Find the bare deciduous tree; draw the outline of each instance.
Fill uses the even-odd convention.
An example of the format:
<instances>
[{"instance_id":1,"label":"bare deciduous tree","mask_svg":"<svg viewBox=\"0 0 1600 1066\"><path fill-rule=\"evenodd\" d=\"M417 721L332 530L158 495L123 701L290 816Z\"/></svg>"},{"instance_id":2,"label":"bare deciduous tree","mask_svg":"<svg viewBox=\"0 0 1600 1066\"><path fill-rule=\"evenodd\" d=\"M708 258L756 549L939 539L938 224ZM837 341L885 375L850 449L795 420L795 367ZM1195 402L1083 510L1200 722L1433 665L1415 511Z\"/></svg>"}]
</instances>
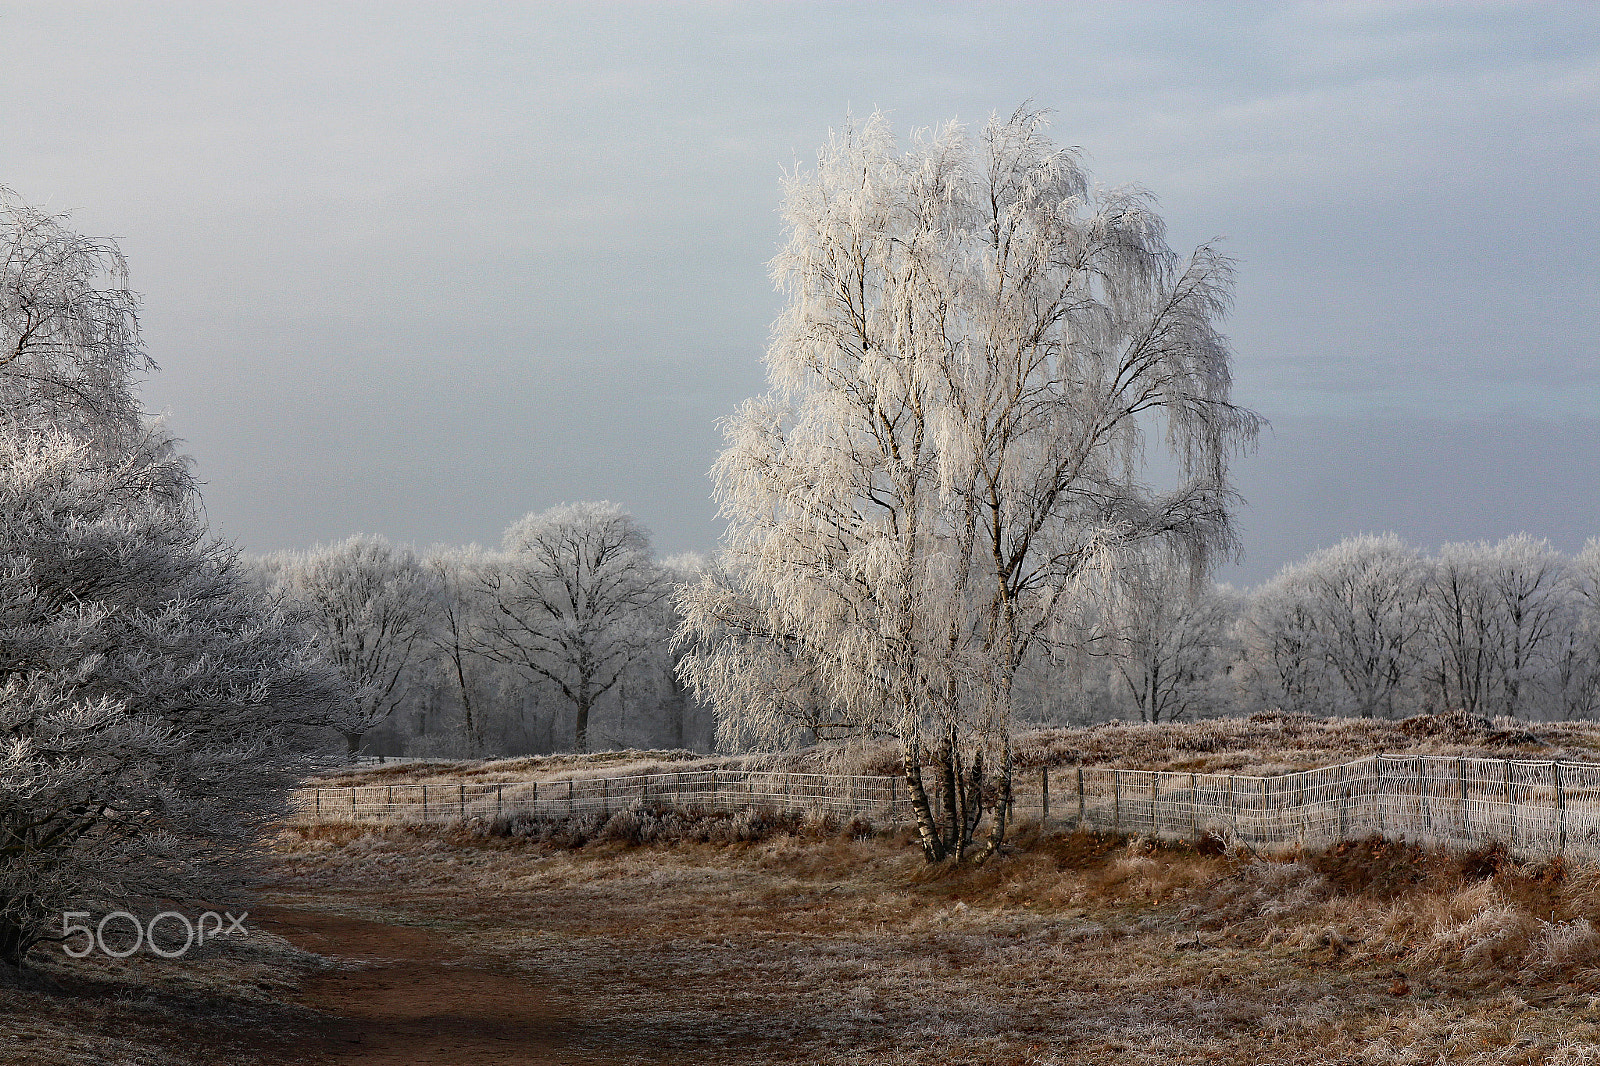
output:
<instances>
[{"instance_id":1,"label":"bare deciduous tree","mask_svg":"<svg viewBox=\"0 0 1600 1066\"><path fill-rule=\"evenodd\" d=\"M1351 537L1284 570L1263 590L1247 624L1253 631L1250 643L1257 672L1275 677L1285 708L1306 713L1354 713L1362 717L1393 716L1396 700L1421 661L1426 567L1420 555L1393 535Z\"/></svg>"},{"instance_id":2,"label":"bare deciduous tree","mask_svg":"<svg viewBox=\"0 0 1600 1066\"><path fill-rule=\"evenodd\" d=\"M329 659L349 681L351 697L338 715L337 727L346 739L351 758L359 751L364 735L392 713L404 696L402 681L408 668L420 660L432 627L438 591L434 575L419 563L409 548L392 546L384 537L363 535L301 553L288 553L266 560L276 591L287 609L300 615Z\"/></svg>"},{"instance_id":3,"label":"bare deciduous tree","mask_svg":"<svg viewBox=\"0 0 1600 1066\"><path fill-rule=\"evenodd\" d=\"M1551 674L1560 637L1570 624L1570 593L1566 560L1545 541L1522 533L1505 538L1487 555L1487 579L1498 609L1500 638L1496 666L1500 696L1499 713L1520 717L1539 705L1552 684Z\"/></svg>"},{"instance_id":4,"label":"bare deciduous tree","mask_svg":"<svg viewBox=\"0 0 1600 1066\"><path fill-rule=\"evenodd\" d=\"M1558 643L1556 676L1559 696L1559 715L1564 718L1592 718L1600 715L1600 538L1591 538L1572 562L1568 571L1569 609L1565 631Z\"/></svg>"},{"instance_id":5,"label":"bare deciduous tree","mask_svg":"<svg viewBox=\"0 0 1600 1066\"><path fill-rule=\"evenodd\" d=\"M1291 566L1252 593L1238 626L1243 653L1243 685L1262 705L1294 713L1321 714L1336 704L1338 681L1325 656L1309 603L1298 587L1296 571Z\"/></svg>"},{"instance_id":6,"label":"bare deciduous tree","mask_svg":"<svg viewBox=\"0 0 1600 1066\"><path fill-rule=\"evenodd\" d=\"M652 557L647 531L617 505L605 501L564 505L519 519L506 533L503 553L487 562L481 573L487 604L478 627L482 653L556 686L575 711L575 751L587 751L590 716L597 700L617 684L627 667L661 636L651 612L667 594L668 584Z\"/></svg>"},{"instance_id":7,"label":"bare deciduous tree","mask_svg":"<svg viewBox=\"0 0 1600 1066\"><path fill-rule=\"evenodd\" d=\"M488 561L484 552L476 546L457 549L436 549L427 556L425 564L432 575L436 599L434 612L435 623L429 633L429 641L439 662L444 666L461 703L463 728L468 750L478 751L482 743L481 707L475 714L473 698L475 684L468 676L474 674L479 652L475 630L485 604L481 593L484 569Z\"/></svg>"},{"instance_id":8,"label":"bare deciduous tree","mask_svg":"<svg viewBox=\"0 0 1600 1066\"><path fill-rule=\"evenodd\" d=\"M1569 614L1570 595L1562 560L1546 543L1520 533L1497 543L1445 544L1433 564L1425 589L1430 657L1426 676L1436 699L1444 708L1482 715L1528 713L1549 683L1559 645L1558 634Z\"/></svg>"},{"instance_id":9,"label":"bare deciduous tree","mask_svg":"<svg viewBox=\"0 0 1600 1066\"><path fill-rule=\"evenodd\" d=\"M1142 721L1153 723L1200 716L1226 706L1225 686L1234 606L1218 588L1196 587L1173 561L1158 553L1153 557L1126 557L1107 591L1096 639L1110 657Z\"/></svg>"}]
</instances>

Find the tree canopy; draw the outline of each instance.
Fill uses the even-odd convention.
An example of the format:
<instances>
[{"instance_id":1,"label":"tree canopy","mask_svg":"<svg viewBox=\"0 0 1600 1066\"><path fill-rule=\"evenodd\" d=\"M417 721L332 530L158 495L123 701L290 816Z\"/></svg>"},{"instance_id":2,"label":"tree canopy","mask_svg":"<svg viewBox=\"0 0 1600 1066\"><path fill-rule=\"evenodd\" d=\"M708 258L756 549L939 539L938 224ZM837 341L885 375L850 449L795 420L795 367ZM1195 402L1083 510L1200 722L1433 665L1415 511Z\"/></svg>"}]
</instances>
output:
<instances>
[{"instance_id":1,"label":"tree canopy","mask_svg":"<svg viewBox=\"0 0 1600 1066\"><path fill-rule=\"evenodd\" d=\"M125 267L115 244L74 235L63 223L0 195L0 648L0 965L18 968L34 945L58 932L63 908L104 909L239 890L235 876L267 823L281 814L286 787L322 738L329 704L340 697L337 680L243 574L233 548L208 536L186 459L160 426L147 423L136 404L136 374L150 365L140 349L136 298L126 287Z\"/></svg>"}]
</instances>

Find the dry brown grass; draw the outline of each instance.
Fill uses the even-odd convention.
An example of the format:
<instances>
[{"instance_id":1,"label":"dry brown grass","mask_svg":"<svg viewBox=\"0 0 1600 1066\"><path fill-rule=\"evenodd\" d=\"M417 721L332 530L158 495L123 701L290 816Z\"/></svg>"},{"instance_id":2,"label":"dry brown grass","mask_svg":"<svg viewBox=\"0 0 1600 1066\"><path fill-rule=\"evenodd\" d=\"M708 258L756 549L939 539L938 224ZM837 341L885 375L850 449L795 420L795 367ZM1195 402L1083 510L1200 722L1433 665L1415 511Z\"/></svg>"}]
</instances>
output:
<instances>
[{"instance_id":1,"label":"dry brown grass","mask_svg":"<svg viewBox=\"0 0 1600 1066\"><path fill-rule=\"evenodd\" d=\"M857 773L866 771L851 768L859 757L855 748L825 746L792 752L733 755L707 755L681 750L627 750L592 753L531 756L473 762L428 762L402 763L333 770L317 775L312 783L324 787L336 787L430 783L440 781L491 784L498 782L560 780L711 770L771 770L783 772ZM879 759L879 747L873 746L869 759Z\"/></svg>"},{"instance_id":2,"label":"dry brown grass","mask_svg":"<svg viewBox=\"0 0 1600 1066\"><path fill-rule=\"evenodd\" d=\"M350 1061L471 1066L477 1062L1027 1064L1107 1063L1600 1063L1600 870L1558 862L1518 862L1495 848L1460 856L1374 839L1309 853L1256 854L1207 838L1194 848L1020 826L1012 845L983 867L925 866L908 834L792 818L638 811L574 824L529 820L448 829L327 826L286 829L274 842L272 899L281 912L361 923L362 943L317 945L327 961L262 938L246 953L174 964L146 958L83 972L54 965L69 991L0 993L0 1061L55 1063L341 1062ZM477 1034L477 1051L429 1051L414 1034L437 1031ZM384 997L371 1019L318 1017L317 1009L354 1010L369 996ZM410 944L403 964L385 956L385 930ZM474 983L466 1004L448 998L469 973ZM334 979L342 999L318 999Z\"/></svg>"},{"instance_id":3,"label":"dry brown grass","mask_svg":"<svg viewBox=\"0 0 1600 1066\"><path fill-rule=\"evenodd\" d=\"M246 1064L283 1062L317 1025L315 1014L291 1002L301 977L327 963L248 923L250 936L216 940L172 961L141 953L119 960L97 954L75 961L52 949L36 949L27 987L0 987L0 1063L34 1066L205 1066L221 1062Z\"/></svg>"},{"instance_id":4,"label":"dry brown grass","mask_svg":"<svg viewBox=\"0 0 1600 1066\"><path fill-rule=\"evenodd\" d=\"M342 827L295 833L280 841L285 901L428 927L476 966L494 966L550 992L551 1007L584 1033L578 1052L607 1062L1010 1063L1576 1063L1599 1062L1600 881L1589 871L1512 862L1492 851L1461 858L1372 841L1316 854L1266 857L1099 837L1021 834L1017 846L981 868L924 867L904 836L773 832L745 843L638 846L597 833L587 842Z\"/></svg>"},{"instance_id":5,"label":"dry brown grass","mask_svg":"<svg viewBox=\"0 0 1600 1066\"><path fill-rule=\"evenodd\" d=\"M705 756L684 750L626 750L593 753L581 755L567 754L528 756L472 762L449 761L396 763L356 768L330 770L316 776L315 782L325 787L419 783L445 779L489 783L587 775L616 775L677 770L705 761Z\"/></svg>"},{"instance_id":6,"label":"dry brown grass","mask_svg":"<svg viewBox=\"0 0 1600 1066\"><path fill-rule=\"evenodd\" d=\"M1081 764L1136 769L1257 774L1276 774L1347 762L1379 752L1493 758L1524 758L1590 761L1600 758L1600 724L1585 722L1531 723L1477 719L1463 715L1425 715L1397 721L1314 717L1274 713L1173 724L1105 723L1088 727L1039 730L1020 736L1015 747L1019 768Z\"/></svg>"}]
</instances>

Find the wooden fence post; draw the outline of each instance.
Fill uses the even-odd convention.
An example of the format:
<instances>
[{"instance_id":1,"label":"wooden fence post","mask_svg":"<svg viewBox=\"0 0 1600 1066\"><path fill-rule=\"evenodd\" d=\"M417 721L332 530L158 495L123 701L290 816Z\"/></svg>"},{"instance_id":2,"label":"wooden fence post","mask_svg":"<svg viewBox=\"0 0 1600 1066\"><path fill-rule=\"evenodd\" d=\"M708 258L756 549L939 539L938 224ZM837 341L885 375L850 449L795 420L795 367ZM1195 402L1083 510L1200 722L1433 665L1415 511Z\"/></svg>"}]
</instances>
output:
<instances>
[{"instance_id":1,"label":"wooden fence post","mask_svg":"<svg viewBox=\"0 0 1600 1066\"><path fill-rule=\"evenodd\" d=\"M575 817L575 780L569 777L567 794L569 819Z\"/></svg>"},{"instance_id":2,"label":"wooden fence post","mask_svg":"<svg viewBox=\"0 0 1600 1066\"><path fill-rule=\"evenodd\" d=\"M321 810L321 789L317 788L315 791L315 809L317 818L320 822Z\"/></svg>"},{"instance_id":3,"label":"wooden fence post","mask_svg":"<svg viewBox=\"0 0 1600 1066\"><path fill-rule=\"evenodd\" d=\"M1424 829L1431 836L1433 832L1431 794L1431 778L1427 771L1426 757L1418 755L1418 759Z\"/></svg>"},{"instance_id":4,"label":"wooden fence post","mask_svg":"<svg viewBox=\"0 0 1600 1066\"><path fill-rule=\"evenodd\" d=\"M503 799L503 784L496 784L497 806L497 816L503 816L504 812Z\"/></svg>"},{"instance_id":5,"label":"wooden fence post","mask_svg":"<svg viewBox=\"0 0 1600 1066\"><path fill-rule=\"evenodd\" d=\"M1159 832L1159 795L1160 771L1151 771L1150 809L1151 835L1155 837Z\"/></svg>"},{"instance_id":6,"label":"wooden fence post","mask_svg":"<svg viewBox=\"0 0 1600 1066\"><path fill-rule=\"evenodd\" d=\"M1567 837L1567 818L1563 776L1560 761L1552 761L1552 769L1554 781L1558 826L1558 853L1564 853Z\"/></svg>"},{"instance_id":7,"label":"wooden fence post","mask_svg":"<svg viewBox=\"0 0 1600 1066\"><path fill-rule=\"evenodd\" d=\"M1275 816L1277 807L1269 801L1269 777L1261 776L1261 805L1262 815L1258 825L1263 827L1269 823L1269 813ZM1264 838L1266 833L1261 834Z\"/></svg>"},{"instance_id":8,"label":"wooden fence post","mask_svg":"<svg viewBox=\"0 0 1600 1066\"><path fill-rule=\"evenodd\" d=\"M429 813L428 806L428 787L425 783L422 787L422 806L423 822L427 822Z\"/></svg>"},{"instance_id":9,"label":"wooden fence post","mask_svg":"<svg viewBox=\"0 0 1600 1066\"><path fill-rule=\"evenodd\" d=\"M1296 820L1298 824L1298 835L1303 846L1305 831L1304 797L1305 793L1305 780L1304 771L1295 771L1294 776L1295 792L1294 803L1291 805L1298 816ZM1287 824L1288 819L1284 819L1282 824Z\"/></svg>"},{"instance_id":10,"label":"wooden fence post","mask_svg":"<svg viewBox=\"0 0 1600 1066\"><path fill-rule=\"evenodd\" d=\"M1506 791L1506 804L1509 826L1509 842L1512 847L1517 846L1518 828L1518 819L1511 759L1502 760L1503 779Z\"/></svg>"},{"instance_id":11,"label":"wooden fence post","mask_svg":"<svg viewBox=\"0 0 1600 1066\"><path fill-rule=\"evenodd\" d=\"M1113 769L1113 789L1114 811L1113 827L1114 833L1120 835L1121 831L1121 792L1120 769Z\"/></svg>"},{"instance_id":12,"label":"wooden fence post","mask_svg":"<svg viewBox=\"0 0 1600 1066\"><path fill-rule=\"evenodd\" d=\"M464 783L458 782L458 800L460 820L466 822Z\"/></svg>"},{"instance_id":13,"label":"wooden fence post","mask_svg":"<svg viewBox=\"0 0 1600 1066\"><path fill-rule=\"evenodd\" d=\"M1338 768L1335 785L1338 809L1338 842L1342 843L1348 839L1349 832L1348 825L1348 811L1350 795L1350 788L1344 783L1345 773L1345 767L1342 763Z\"/></svg>"},{"instance_id":14,"label":"wooden fence post","mask_svg":"<svg viewBox=\"0 0 1600 1066\"><path fill-rule=\"evenodd\" d=\"M1190 772L1190 781L1189 798L1190 832L1191 842L1197 844L1199 840L1198 821L1198 799L1197 774Z\"/></svg>"},{"instance_id":15,"label":"wooden fence post","mask_svg":"<svg viewBox=\"0 0 1600 1066\"><path fill-rule=\"evenodd\" d=\"M602 793L602 812L604 817L609 817L609 779L601 777Z\"/></svg>"},{"instance_id":16,"label":"wooden fence post","mask_svg":"<svg viewBox=\"0 0 1600 1066\"><path fill-rule=\"evenodd\" d=\"M530 797L531 813L534 817L538 817L538 786L536 781L530 783L531 785Z\"/></svg>"},{"instance_id":17,"label":"wooden fence post","mask_svg":"<svg viewBox=\"0 0 1600 1066\"><path fill-rule=\"evenodd\" d=\"M1384 814L1384 758L1380 754L1378 758L1373 760L1373 799L1378 805L1378 836L1388 836L1389 822Z\"/></svg>"},{"instance_id":18,"label":"wooden fence post","mask_svg":"<svg viewBox=\"0 0 1600 1066\"><path fill-rule=\"evenodd\" d=\"M1041 769L1041 804L1042 808L1041 819L1041 824L1047 822L1049 817L1049 767L1044 765Z\"/></svg>"},{"instance_id":19,"label":"wooden fence post","mask_svg":"<svg viewBox=\"0 0 1600 1066\"><path fill-rule=\"evenodd\" d=\"M393 786L389 784L386 788L386 817L392 818L393 814Z\"/></svg>"}]
</instances>

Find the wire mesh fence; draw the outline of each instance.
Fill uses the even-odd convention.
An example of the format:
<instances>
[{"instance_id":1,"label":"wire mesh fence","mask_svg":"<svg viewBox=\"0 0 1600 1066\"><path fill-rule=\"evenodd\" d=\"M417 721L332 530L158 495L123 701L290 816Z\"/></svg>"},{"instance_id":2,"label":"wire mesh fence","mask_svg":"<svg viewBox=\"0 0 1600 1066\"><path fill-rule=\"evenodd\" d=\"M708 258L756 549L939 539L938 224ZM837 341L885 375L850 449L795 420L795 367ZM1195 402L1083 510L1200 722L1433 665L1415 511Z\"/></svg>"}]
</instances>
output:
<instances>
[{"instance_id":1,"label":"wire mesh fence","mask_svg":"<svg viewBox=\"0 0 1600 1066\"><path fill-rule=\"evenodd\" d=\"M859 817L891 825L911 817L902 781L895 777L713 770L623 776L495 783L442 782L372 786L301 788L291 797L291 823L383 821L398 823L438 823L518 815L555 818L613 814L641 805L730 812L753 807L847 818Z\"/></svg>"},{"instance_id":2,"label":"wire mesh fence","mask_svg":"<svg viewBox=\"0 0 1600 1066\"><path fill-rule=\"evenodd\" d=\"M1538 856L1562 853L1600 858L1600 764L1420 756L1376 755L1346 764L1275 776L1228 775L1081 767L1037 771L1019 781L1018 812L1036 809L1047 819L1114 833L1193 839L1206 834L1259 846L1280 844L1321 845L1376 834L1435 846L1471 848L1499 841L1518 854Z\"/></svg>"},{"instance_id":3,"label":"wire mesh fence","mask_svg":"<svg viewBox=\"0 0 1600 1066\"><path fill-rule=\"evenodd\" d=\"M1013 780L1015 816L1037 816L1047 824L1174 839L1196 839L1207 834L1256 846L1280 844L1321 845L1375 834L1437 846L1474 847L1498 841L1517 854L1540 856L1561 853L1600 859L1600 764L1419 756L1376 755L1345 764L1273 777L1062 766L1021 772ZM554 817L607 815L643 805L730 812L755 807L898 824L913 818L906 787L899 777L716 770L498 783L449 782L299 789L292 798L291 822L348 822L441 823L515 815Z\"/></svg>"}]
</instances>

